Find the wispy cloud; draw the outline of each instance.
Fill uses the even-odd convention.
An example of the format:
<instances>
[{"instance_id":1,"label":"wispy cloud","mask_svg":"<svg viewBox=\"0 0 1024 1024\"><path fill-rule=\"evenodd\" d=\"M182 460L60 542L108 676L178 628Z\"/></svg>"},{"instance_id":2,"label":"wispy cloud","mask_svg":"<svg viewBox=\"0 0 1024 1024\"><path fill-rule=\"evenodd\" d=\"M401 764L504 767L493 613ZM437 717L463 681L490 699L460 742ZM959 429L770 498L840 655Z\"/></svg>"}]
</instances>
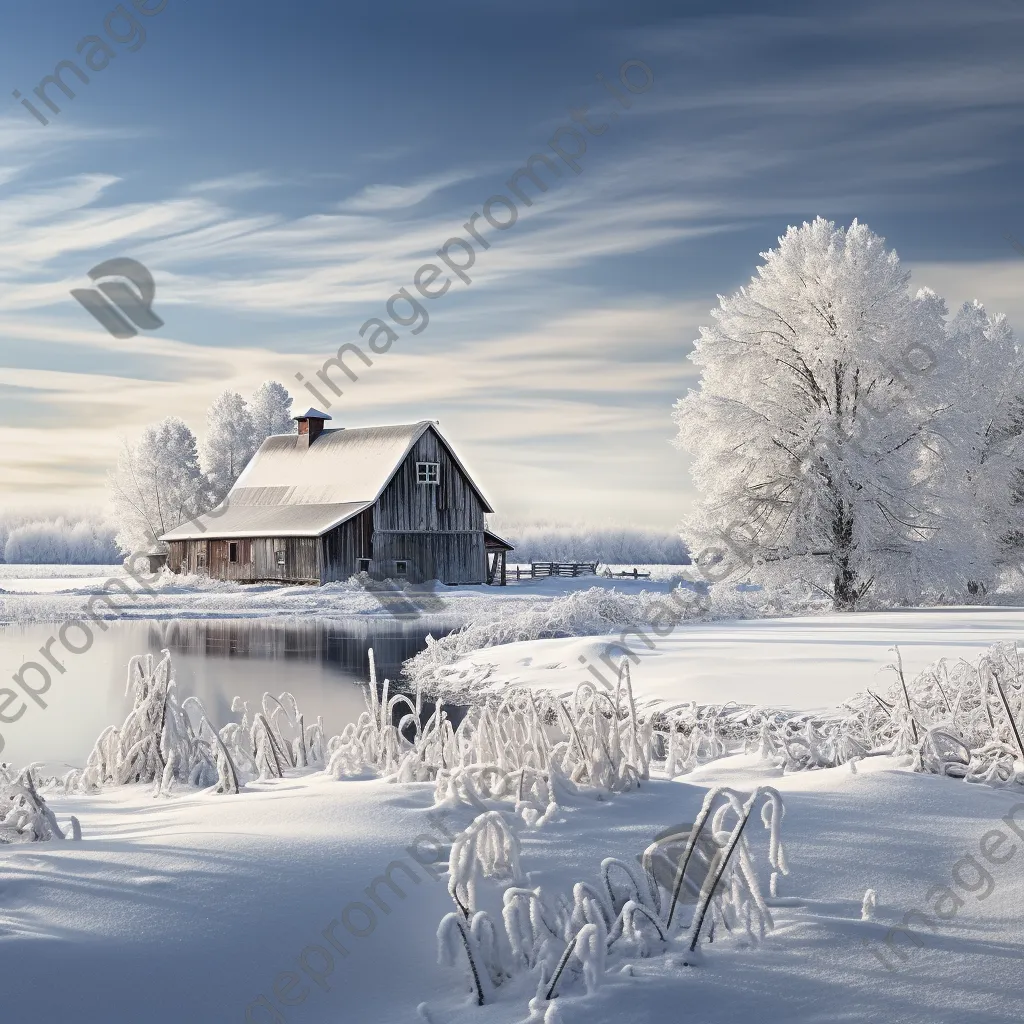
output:
<instances>
[{"instance_id":1,"label":"wispy cloud","mask_svg":"<svg viewBox=\"0 0 1024 1024\"><path fill-rule=\"evenodd\" d=\"M190 193L216 193L228 195L237 195L258 190L294 184L294 180L272 174L270 172L253 170L240 172L216 178L208 179L190 185L186 190Z\"/></svg>"},{"instance_id":2,"label":"wispy cloud","mask_svg":"<svg viewBox=\"0 0 1024 1024\"><path fill-rule=\"evenodd\" d=\"M480 172L456 171L441 174L426 178L408 185L374 184L366 186L353 196L338 204L337 208L344 211L362 213L369 213L401 209L414 206L448 187L478 177Z\"/></svg>"}]
</instances>

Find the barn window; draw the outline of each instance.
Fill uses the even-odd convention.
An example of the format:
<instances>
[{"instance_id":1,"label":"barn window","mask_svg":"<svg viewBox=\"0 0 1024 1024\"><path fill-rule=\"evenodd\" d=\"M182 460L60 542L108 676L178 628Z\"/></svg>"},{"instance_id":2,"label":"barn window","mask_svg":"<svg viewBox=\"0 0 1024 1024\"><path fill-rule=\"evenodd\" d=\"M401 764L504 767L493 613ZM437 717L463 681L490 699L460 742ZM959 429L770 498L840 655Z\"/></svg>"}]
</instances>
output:
<instances>
[{"instance_id":1,"label":"barn window","mask_svg":"<svg viewBox=\"0 0 1024 1024\"><path fill-rule=\"evenodd\" d=\"M439 464L430 462L419 462L416 464L417 474L417 483L422 484L438 484L439 480Z\"/></svg>"},{"instance_id":2,"label":"barn window","mask_svg":"<svg viewBox=\"0 0 1024 1024\"><path fill-rule=\"evenodd\" d=\"M408 571L407 561L403 560L398 560L396 563L396 567L395 571L397 576L406 576Z\"/></svg>"},{"instance_id":3,"label":"barn window","mask_svg":"<svg viewBox=\"0 0 1024 1024\"><path fill-rule=\"evenodd\" d=\"M358 571L369 573L371 561L369 558L360 558L358 561Z\"/></svg>"},{"instance_id":4,"label":"barn window","mask_svg":"<svg viewBox=\"0 0 1024 1024\"><path fill-rule=\"evenodd\" d=\"M230 563L238 563L238 542L229 542L228 549L228 559Z\"/></svg>"},{"instance_id":5,"label":"barn window","mask_svg":"<svg viewBox=\"0 0 1024 1024\"><path fill-rule=\"evenodd\" d=\"M277 565L281 566L285 566L286 562L286 551L284 548L276 549L276 561Z\"/></svg>"}]
</instances>

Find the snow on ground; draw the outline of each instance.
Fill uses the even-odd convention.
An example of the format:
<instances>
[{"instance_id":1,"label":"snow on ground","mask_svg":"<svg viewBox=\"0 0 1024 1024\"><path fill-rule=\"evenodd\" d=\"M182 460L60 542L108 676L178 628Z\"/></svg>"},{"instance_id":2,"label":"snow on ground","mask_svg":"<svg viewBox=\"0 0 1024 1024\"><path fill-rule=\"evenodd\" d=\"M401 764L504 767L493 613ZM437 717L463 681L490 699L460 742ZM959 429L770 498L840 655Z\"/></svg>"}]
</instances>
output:
<instances>
[{"instance_id":1,"label":"snow on ground","mask_svg":"<svg viewBox=\"0 0 1024 1024\"><path fill-rule=\"evenodd\" d=\"M995 642L1024 639L1024 607L972 607L899 610L884 612L718 622L684 622L663 638L646 629L644 636L623 632L597 637L532 640L486 648L436 672L432 683L450 692L468 696L499 692L510 684L565 694L572 692L580 681L596 678L587 667L592 666L611 687L616 676L607 662L619 663L628 647L637 660L630 665L634 690L640 701L673 705L689 701L707 704L735 702L812 711L834 706L869 686L887 688L895 677L886 668L896 659L891 647L899 645L908 679L937 658L963 656L969 660Z\"/></svg>"},{"instance_id":2,"label":"snow on ground","mask_svg":"<svg viewBox=\"0 0 1024 1024\"><path fill-rule=\"evenodd\" d=\"M72 580L84 577L94 577L105 580L114 575L124 575L124 565L43 565L21 562L0 562L0 581L15 580L25 581L62 580Z\"/></svg>"},{"instance_id":3,"label":"snow on ground","mask_svg":"<svg viewBox=\"0 0 1024 1024\"><path fill-rule=\"evenodd\" d=\"M0 621L57 621L79 617L89 597L103 592L103 586L112 575L127 581L137 596L131 599L115 589L110 593L123 618L251 617L297 614L336 618L354 615L394 615L395 599L348 581L317 586L233 583L202 576L177 576L167 573L142 592L117 566L107 575L97 576L95 566L51 568L88 568L92 572L84 578L59 578L56 573L34 575L35 566L29 576L0 579ZM655 580L610 579L599 576L512 581L505 587L478 585L410 588L407 595L425 611L459 623L483 616L500 605L517 604L525 608L566 594L597 587L633 595L645 591L668 592L679 580L678 567L668 567L675 571L662 573Z\"/></svg>"},{"instance_id":4,"label":"snow on ground","mask_svg":"<svg viewBox=\"0 0 1024 1024\"><path fill-rule=\"evenodd\" d=\"M435 965L435 930L451 904L444 886L420 862L447 856L448 839L474 816L467 806L431 822L432 785L333 780L316 775L256 784L237 798L200 793L153 800L147 787L50 800L59 817L74 813L82 820L83 841L0 847L0 958L34 1024L75 1019L113 1024L246 1021L246 1007L263 996L276 1010L253 1007L249 1021L329 1024L348 1019L384 1023L413 1021L422 1000L434 1024L508 1024L526 1019L526 999L507 998L480 1010L470 1000L465 971ZM721 783L749 790L765 780L780 789L787 806L783 833L790 869L772 911L777 927L758 948L742 948L726 937L706 947L701 967L681 967L676 956L638 962L633 976L615 975L594 995L584 996L577 982L558 1001L564 1024L678 1021L680 1012L705 1024L754 1020L803 1024L842 1020L932 1024L1018 1021L1024 983L1020 962L1024 938L1023 845L1001 820L1015 804L1024 839L1024 801L1011 792L897 770L888 759L784 777L747 757L731 757L706 766L681 781L653 780L638 791L597 800L582 795L542 829L523 831L523 864L531 884L568 892L575 880L598 884L600 861L608 855L633 860L662 828L693 820L706 788ZM952 888L962 902L948 921L935 918L935 886ZM997 865L979 856L981 838L998 827L1008 834ZM861 899L869 886L879 894L875 921L860 921ZM890 930L916 909L927 912L936 929L909 918L915 936ZM404 898L376 879L396 859L408 866L392 871Z\"/></svg>"}]
</instances>

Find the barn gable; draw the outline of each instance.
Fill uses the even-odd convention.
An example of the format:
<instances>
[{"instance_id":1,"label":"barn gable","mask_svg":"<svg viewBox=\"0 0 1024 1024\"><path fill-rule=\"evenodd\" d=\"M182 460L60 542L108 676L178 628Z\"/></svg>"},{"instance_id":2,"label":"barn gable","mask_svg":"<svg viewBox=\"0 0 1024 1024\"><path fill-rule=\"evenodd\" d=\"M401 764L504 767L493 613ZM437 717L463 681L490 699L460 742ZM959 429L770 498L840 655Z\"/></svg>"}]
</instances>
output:
<instances>
[{"instance_id":1,"label":"barn gable","mask_svg":"<svg viewBox=\"0 0 1024 1024\"><path fill-rule=\"evenodd\" d=\"M443 437L432 426L419 436L382 491L374 507L374 557L383 575L402 575L417 581L436 578L452 583L484 582L486 575L486 555L484 545L484 513L493 511ZM423 482L422 478L436 475L435 482ZM405 570L399 573L400 563L405 563Z\"/></svg>"}]
</instances>

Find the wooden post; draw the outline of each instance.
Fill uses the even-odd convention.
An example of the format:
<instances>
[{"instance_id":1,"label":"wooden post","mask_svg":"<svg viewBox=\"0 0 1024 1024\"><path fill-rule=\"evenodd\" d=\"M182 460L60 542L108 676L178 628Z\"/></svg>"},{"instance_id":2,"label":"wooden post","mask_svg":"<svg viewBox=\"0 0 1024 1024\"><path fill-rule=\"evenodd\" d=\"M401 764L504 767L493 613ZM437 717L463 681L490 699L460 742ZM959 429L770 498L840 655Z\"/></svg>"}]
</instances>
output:
<instances>
[{"instance_id":1,"label":"wooden post","mask_svg":"<svg viewBox=\"0 0 1024 1024\"><path fill-rule=\"evenodd\" d=\"M500 586L506 586L507 582L506 577L506 563L507 553L503 550L501 553L501 565Z\"/></svg>"}]
</instances>

